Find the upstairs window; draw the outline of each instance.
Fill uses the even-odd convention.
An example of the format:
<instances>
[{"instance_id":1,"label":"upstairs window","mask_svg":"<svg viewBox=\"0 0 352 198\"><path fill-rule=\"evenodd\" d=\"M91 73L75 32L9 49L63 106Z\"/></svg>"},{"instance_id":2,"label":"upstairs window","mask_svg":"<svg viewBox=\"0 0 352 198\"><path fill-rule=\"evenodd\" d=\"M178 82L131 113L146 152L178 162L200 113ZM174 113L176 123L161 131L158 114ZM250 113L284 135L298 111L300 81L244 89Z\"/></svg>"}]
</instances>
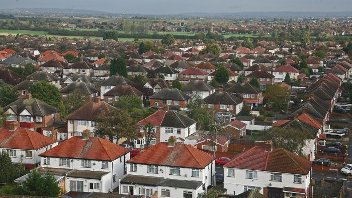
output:
<instances>
[{"instance_id":1,"label":"upstairs window","mask_svg":"<svg viewBox=\"0 0 352 198\"><path fill-rule=\"evenodd\" d=\"M180 174L180 168L170 168L170 175L175 175L179 176Z\"/></svg>"},{"instance_id":2,"label":"upstairs window","mask_svg":"<svg viewBox=\"0 0 352 198\"><path fill-rule=\"evenodd\" d=\"M280 182L282 182L282 174L280 173L272 173L271 176L271 181Z\"/></svg>"},{"instance_id":3,"label":"upstairs window","mask_svg":"<svg viewBox=\"0 0 352 198\"><path fill-rule=\"evenodd\" d=\"M108 167L108 161L102 161L102 169L107 169Z\"/></svg>"},{"instance_id":4,"label":"upstairs window","mask_svg":"<svg viewBox=\"0 0 352 198\"><path fill-rule=\"evenodd\" d=\"M257 179L257 171L247 170L246 173L246 179Z\"/></svg>"},{"instance_id":5,"label":"upstairs window","mask_svg":"<svg viewBox=\"0 0 352 198\"><path fill-rule=\"evenodd\" d=\"M91 168L91 160L82 160L81 163L82 167L87 168Z\"/></svg>"},{"instance_id":6,"label":"upstairs window","mask_svg":"<svg viewBox=\"0 0 352 198\"><path fill-rule=\"evenodd\" d=\"M301 184L302 184L302 176L300 175L294 175L294 183Z\"/></svg>"},{"instance_id":7,"label":"upstairs window","mask_svg":"<svg viewBox=\"0 0 352 198\"><path fill-rule=\"evenodd\" d=\"M154 165L148 165L147 168L147 173L151 173L156 174L158 173L158 166Z\"/></svg>"}]
</instances>

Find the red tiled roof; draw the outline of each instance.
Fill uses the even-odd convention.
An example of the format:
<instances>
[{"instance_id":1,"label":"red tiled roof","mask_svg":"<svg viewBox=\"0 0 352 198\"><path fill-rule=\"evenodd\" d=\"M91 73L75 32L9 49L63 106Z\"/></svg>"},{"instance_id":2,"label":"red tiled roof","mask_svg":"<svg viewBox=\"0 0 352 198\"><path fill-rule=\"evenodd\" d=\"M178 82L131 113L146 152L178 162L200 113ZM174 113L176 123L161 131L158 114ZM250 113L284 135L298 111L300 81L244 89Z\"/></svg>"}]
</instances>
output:
<instances>
[{"instance_id":1,"label":"red tiled roof","mask_svg":"<svg viewBox=\"0 0 352 198\"><path fill-rule=\"evenodd\" d=\"M196 68L204 70L216 70L216 67L212 64L208 62L203 62L201 63L197 65L196 64Z\"/></svg>"},{"instance_id":2,"label":"red tiled roof","mask_svg":"<svg viewBox=\"0 0 352 198\"><path fill-rule=\"evenodd\" d=\"M64 52L60 55L64 56L69 54L73 56L74 57L78 57L79 55L79 51L73 50L68 50Z\"/></svg>"},{"instance_id":3,"label":"red tiled roof","mask_svg":"<svg viewBox=\"0 0 352 198\"><path fill-rule=\"evenodd\" d=\"M311 162L305 158L301 157L294 153L288 151L282 148L278 148L271 151L266 151L264 148L256 146L234 157L230 162L225 165L225 167L234 168L256 170L286 173L296 174L300 174L304 175L308 174L311 169Z\"/></svg>"},{"instance_id":4,"label":"red tiled roof","mask_svg":"<svg viewBox=\"0 0 352 198\"><path fill-rule=\"evenodd\" d=\"M129 163L144 164L151 164L156 165L176 167L195 168L202 169L204 168L213 161L213 157L209 154L196 148L191 145L184 144L178 143L173 147L169 147L167 143L159 143L149 148L137 156L128 161Z\"/></svg>"},{"instance_id":5,"label":"red tiled roof","mask_svg":"<svg viewBox=\"0 0 352 198\"><path fill-rule=\"evenodd\" d=\"M251 52L252 51L248 48L244 47L240 47L236 49L236 53L239 54L250 54Z\"/></svg>"},{"instance_id":6,"label":"red tiled roof","mask_svg":"<svg viewBox=\"0 0 352 198\"><path fill-rule=\"evenodd\" d=\"M109 140L96 137L89 137L89 139L85 140L81 137L75 136L63 142L57 146L39 155L45 157L67 158L86 159L97 160L112 161L125 154L128 153L128 149L124 148L109 141Z\"/></svg>"},{"instance_id":7,"label":"red tiled roof","mask_svg":"<svg viewBox=\"0 0 352 198\"><path fill-rule=\"evenodd\" d=\"M4 51L8 53L9 55L10 56L16 53L16 51L12 49L8 48L7 48L2 51Z\"/></svg>"},{"instance_id":8,"label":"red tiled roof","mask_svg":"<svg viewBox=\"0 0 352 198\"><path fill-rule=\"evenodd\" d=\"M97 101L99 102L91 101L86 103L85 104L75 111L67 116L67 120L82 120L95 121L100 114L101 112L108 111L115 109L116 108L103 101Z\"/></svg>"},{"instance_id":9,"label":"red tiled roof","mask_svg":"<svg viewBox=\"0 0 352 198\"><path fill-rule=\"evenodd\" d=\"M283 65L285 66L281 66L275 69L276 72L280 72L291 73L299 73L299 71L297 69L290 65Z\"/></svg>"},{"instance_id":10,"label":"red tiled roof","mask_svg":"<svg viewBox=\"0 0 352 198\"><path fill-rule=\"evenodd\" d=\"M246 127L246 124L238 120L235 120L231 122L230 125L238 129L242 129L242 128Z\"/></svg>"},{"instance_id":11,"label":"red tiled roof","mask_svg":"<svg viewBox=\"0 0 352 198\"><path fill-rule=\"evenodd\" d=\"M279 120L277 121L271 125L274 127L279 127L289 122L291 120Z\"/></svg>"},{"instance_id":12,"label":"red tiled roof","mask_svg":"<svg viewBox=\"0 0 352 198\"><path fill-rule=\"evenodd\" d=\"M46 146L54 143L55 141L52 139L36 132L32 131L28 129L20 128L17 129L13 132L9 132L7 129L1 128L0 133L0 147L3 148L19 149L28 150L36 150L42 148Z\"/></svg>"},{"instance_id":13,"label":"red tiled roof","mask_svg":"<svg viewBox=\"0 0 352 198\"><path fill-rule=\"evenodd\" d=\"M205 71L195 67L191 67L187 69L182 71L182 72L179 73L179 75L207 75L209 74Z\"/></svg>"},{"instance_id":14,"label":"red tiled roof","mask_svg":"<svg viewBox=\"0 0 352 198\"><path fill-rule=\"evenodd\" d=\"M96 65L103 65L105 63L106 59L105 58L101 58L97 60L93 63Z\"/></svg>"},{"instance_id":15,"label":"red tiled roof","mask_svg":"<svg viewBox=\"0 0 352 198\"><path fill-rule=\"evenodd\" d=\"M62 62L66 62L66 60L57 52L53 50L48 50L44 52L43 52L38 59L39 62L47 62L51 60L57 60Z\"/></svg>"},{"instance_id":16,"label":"red tiled roof","mask_svg":"<svg viewBox=\"0 0 352 198\"><path fill-rule=\"evenodd\" d=\"M155 112L149 116L141 120L137 123L137 125L142 126L144 126L148 124L148 123L152 125L153 126L161 126L161 124L164 119L166 113L167 112L163 110L159 110Z\"/></svg>"},{"instance_id":17,"label":"red tiled roof","mask_svg":"<svg viewBox=\"0 0 352 198\"><path fill-rule=\"evenodd\" d=\"M297 117L298 119L299 120L304 123L309 125L317 129L323 128L322 127L322 125L316 120L312 117L306 113L304 113L302 114Z\"/></svg>"}]
</instances>

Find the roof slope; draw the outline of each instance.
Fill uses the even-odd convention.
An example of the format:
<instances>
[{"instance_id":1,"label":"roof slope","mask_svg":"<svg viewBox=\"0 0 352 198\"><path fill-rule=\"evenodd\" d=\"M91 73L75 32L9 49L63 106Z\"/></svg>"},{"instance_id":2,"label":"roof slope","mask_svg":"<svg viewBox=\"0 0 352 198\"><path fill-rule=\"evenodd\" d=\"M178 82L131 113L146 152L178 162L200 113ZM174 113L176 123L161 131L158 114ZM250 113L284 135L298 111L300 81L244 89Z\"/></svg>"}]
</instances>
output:
<instances>
[{"instance_id":1,"label":"roof slope","mask_svg":"<svg viewBox=\"0 0 352 198\"><path fill-rule=\"evenodd\" d=\"M108 140L96 137L90 137L86 140L82 139L82 137L75 136L63 142L57 146L39 155L45 157L67 158L88 159L95 160L112 161L125 154L129 152L127 149L113 143Z\"/></svg>"},{"instance_id":2,"label":"roof slope","mask_svg":"<svg viewBox=\"0 0 352 198\"><path fill-rule=\"evenodd\" d=\"M164 117L164 118L161 123L161 126L166 127L182 128L186 128L190 126L195 123L196 123L194 120L188 117L174 111L167 111Z\"/></svg>"},{"instance_id":3,"label":"roof slope","mask_svg":"<svg viewBox=\"0 0 352 198\"><path fill-rule=\"evenodd\" d=\"M150 99L170 100L174 100L178 101L187 100L189 99L189 96L188 96L180 91L181 90L175 89L163 88L163 89L151 96Z\"/></svg>"},{"instance_id":4,"label":"roof slope","mask_svg":"<svg viewBox=\"0 0 352 198\"><path fill-rule=\"evenodd\" d=\"M13 132L9 132L7 129L1 128L0 133L0 147L3 148L19 149L28 150L36 150L42 148L55 142L56 141L52 139L36 132L32 131L28 129L20 128L17 129Z\"/></svg>"},{"instance_id":5,"label":"roof slope","mask_svg":"<svg viewBox=\"0 0 352 198\"><path fill-rule=\"evenodd\" d=\"M99 115L101 112L110 111L116 108L107 103L103 101L97 101L99 102L91 101L86 103L85 104L75 111L67 116L67 120L85 120L92 121L96 120Z\"/></svg>"},{"instance_id":6,"label":"roof slope","mask_svg":"<svg viewBox=\"0 0 352 198\"><path fill-rule=\"evenodd\" d=\"M56 108L38 99L32 98L31 98L23 99L25 98L21 98L10 104L4 108L6 110L10 108L14 111L14 113L18 114L21 113L25 108L31 115L36 116L45 116L50 114L57 113L58 111Z\"/></svg>"},{"instance_id":7,"label":"roof slope","mask_svg":"<svg viewBox=\"0 0 352 198\"><path fill-rule=\"evenodd\" d=\"M227 92L216 92L210 95L205 98L204 99L205 103L210 104L215 104L232 105L236 105L242 102L243 99L240 97L230 94Z\"/></svg>"},{"instance_id":8,"label":"roof slope","mask_svg":"<svg viewBox=\"0 0 352 198\"><path fill-rule=\"evenodd\" d=\"M176 167L194 168L203 169L214 160L211 155L205 152L195 148L193 146L184 144L177 144L173 147L169 147L167 143L159 143L149 148L137 156L128 161L130 163L145 164L149 164Z\"/></svg>"},{"instance_id":9,"label":"roof slope","mask_svg":"<svg viewBox=\"0 0 352 198\"><path fill-rule=\"evenodd\" d=\"M225 165L225 167L232 168L245 169L266 171L296 174L300 174L304 175L308 174L311 169L311 162L305 158L301 157L294 153L288 151L282 148L278 148L271 151L266 151L263 147L256 146L234 157L230 162Z\"/></svg>"}]
</instances>

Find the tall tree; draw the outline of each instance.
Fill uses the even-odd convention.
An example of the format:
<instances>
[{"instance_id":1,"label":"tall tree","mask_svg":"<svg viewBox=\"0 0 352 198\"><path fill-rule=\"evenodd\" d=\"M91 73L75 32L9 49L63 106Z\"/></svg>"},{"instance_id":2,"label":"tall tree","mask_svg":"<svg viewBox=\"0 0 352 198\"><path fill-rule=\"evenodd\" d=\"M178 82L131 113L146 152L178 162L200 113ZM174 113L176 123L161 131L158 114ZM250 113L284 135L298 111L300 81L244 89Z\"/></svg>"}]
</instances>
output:
<instances>
[{"instance_id":1,"label":"tall tree","mask_svg":"<svg viewBox=\"0 0 352 198\"><path fill-rule=\"evenodd\" d=\"M290 84L291 84L292 81L291 80L289 73L286 73L284 80L285 83Z\"/></svg>"},{"instance_id":2,"label":"tall tree","mask_svg":"<svg viewBox=\"0 0 352 198\"><path fill-rule=\"evenodd\" d=\"M197 97L190 102L188 106L189 110L187 113L189 117L196 121L197 125L197 128L202 130L206 130L208 131L212 129L211 127L214 125L215 121L214 114L213 110L206 108L205 105L204 101L201 98Z\"/></svg>"},{"instance_id":3,"label":"tall tree","mask_svg":"<svg viewBox=\"0 0 352 198\"><path fill-rule=\"evenodd\" d=\"M172 82L172 87L174 88L178 88L176 89L182 90L182 84L177 80L176 80Z\"/></svg>"},{"instance_id":4,"label":"tall tree","mask_svg":"<svg viewBox=\"0 0 352 198\"><path fill-rule=\"evenodd\" d=\"M110 63L110 75L116 75L118 71L118 63L117 59L112 59Z\"/></svg>"},{"instance_id":5,"label":"tall tree","mask_svg":"<svg viewBox=\"0 0 352 198\"><path fill-rule=\"evenodd\" d=\"M34 196L39 196L56 197L59 195L60 191L60 187L58 186L58 182L56 182L56 180L53 175L47 174L42 174L38 172L34 169L29 175L27 179L23 184L22 187L21 194L25 195Z\"/></svg>"},{"instance_id":6,"label":"tall tree","mask_svg":"<svg viewBox=\"0 0 352 198\"><path fill-rule=\"evenodd\" d=\"M23 166L15 164L12 163L11 159L7 153L5 152L0 152L0 183L11 183L17 178L21 176L25 173L25 170Z\"/></svg>"},{"instance_id":7,"label":"tall tree","mask_svg":"<svg viewBox=\"0 0 352 198\"><path fill-rule=\"evenodd\" d=\"M127 111L118 109L113 109L115 110L103 112L98 118L97 123L97 132L102 136L108 136L109 140L113 142L114 138L117 142L122 137L129 139L135 138L136 128L136 123L130 116Z\"/></svg>"},{"instance_id":8,"label":"tall tree","mask_svg":"<svg viewBox=\"0 0 352 198\"><path fill-rule=\"evenodd\" d=\"M117 73L122 76L127 77L127 72L126 61L124 57L121 57L117 58Z\"/></svg>"},{"instance_id":9,"label":"tall tree","mask_svg":"<svg viewBox=\"0 0 352 198\"><path fill-rule=\"evenodd\" d=\"M168 34L164 35L161 41L162 44L167 46L171 46L175 41L175 39L173 35L171 34Z\"/></svg>"},{"instance_id":10,"label":"tall tree","mask_svg":"<svg viewBox=\"0 0 352 198\"><path fill-rule=\"evenodd\" d=\"M50 105L57 107L60 105L61 99L61 95L59 89L53 85L48 82L44 81L41 81L34 84L30 87L30 92L34 98L36 98L45 102Z\"/></svg>"},{"instance_id":11,"label":"tall tree","mask_svg":"<svg viewBox=\"0 0 352 198\"><path fill-rule=\"evenodd\" d=\"M15 90L13 86L6 84L0 84L0 106L3 107L7 106L9 104L17 99L18 95L17 91Z\"/></svg>"},{"instance_id":12,"label":"tall tree","mask_svg":"<svg viewBox=\"0 0 352 198\"><path fill-rule=\"evenodd\" d=\"M250 84L255 87L260 88L260 85L258 79L254 77L254 78L251 79L249 83Z\"/></svg>"},{"instance_id":13,"label":"tall tree","mask_svg":"<svg viewBox=\"0 0 352 198\"><path fill-rule=\"evenodd\" d=\"M229 80L229 73L227 69L223 66L220 66L217 70L215 75L214 78L218 83L222 84L226 84Z\"/></svg>"},{"instance_id":14,"label":"tall tree","mask_svg":"<svg viewBox=\"0 0 352 198\"><path fill-rule=\"evenodd\" d=\"M154 112L154 110L149 108L143 108L143 102L140 97L134 96L123 96L119 98L119 100L114 103L114 106L119 109L125 110L135 122L137 122L142 119L148 116Z\"/></svg>"},{"instance_id":15,"label":"tall tree","mask_svg":"<svg viewBox=\"0 0 352 198\"><path fill-rule=\"evenodd\" d=\"M288 106L289 97L290 95L287 89L277 84L273 84L275 85L268 85L266 90L265 93L265 97L272 109L272 110L277 111L286 111Z\"/></svg>"},{"instance_id":16,"label":"tall tree","mask_svg":"<svg viewBox=\"0 0 352 198\"><path fill-rule=\"evenodd\" d=\"M84 95L82 95L79 91L75 91L67 96L68 97L63 97L61 102L60 103L59 107L60 113L62 118L66 118L67 114L68 115L82 106L85 100L86 99Z\"/></svg>"}]
</instances>

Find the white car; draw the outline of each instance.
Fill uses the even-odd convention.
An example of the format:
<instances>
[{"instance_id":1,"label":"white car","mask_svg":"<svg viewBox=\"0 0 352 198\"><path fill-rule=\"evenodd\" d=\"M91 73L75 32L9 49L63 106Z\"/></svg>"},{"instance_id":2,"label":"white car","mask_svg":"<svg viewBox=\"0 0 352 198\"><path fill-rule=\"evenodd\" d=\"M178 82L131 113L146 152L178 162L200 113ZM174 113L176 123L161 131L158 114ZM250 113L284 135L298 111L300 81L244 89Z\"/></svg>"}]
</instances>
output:
<instances>
[{"instance_id":1,"label":"white car","mask_svg":"<svg viewBox=\"0 0 352 198\"><path fill-rule=\"evenodd\" d=\"M341 173L345 174L346 175L352 175L352 164L348 164L346 165L341 169Z\"/></svg>"}]
</instances>

